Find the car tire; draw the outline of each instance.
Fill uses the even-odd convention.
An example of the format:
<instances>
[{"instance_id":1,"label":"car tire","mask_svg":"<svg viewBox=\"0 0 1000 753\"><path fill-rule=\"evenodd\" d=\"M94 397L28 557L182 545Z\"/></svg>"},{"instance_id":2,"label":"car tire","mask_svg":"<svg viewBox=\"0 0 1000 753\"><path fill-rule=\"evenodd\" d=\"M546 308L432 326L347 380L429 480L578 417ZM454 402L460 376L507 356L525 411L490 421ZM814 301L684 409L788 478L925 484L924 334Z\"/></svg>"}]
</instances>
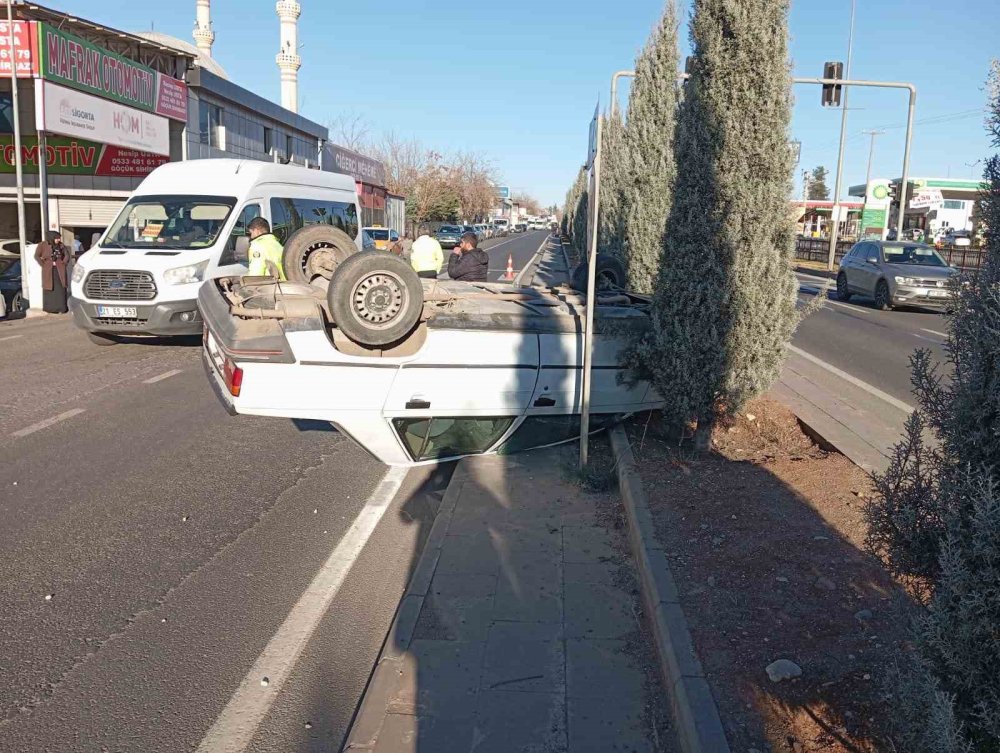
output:
<instances>
[{"instance_id":1,"label":"car tire","mask_svg":"<svg viewBox=\"0 0 1000 753\"><path fill-rule=\"evenodd\" d=\"M836 287L838 299L843 302L849 302L851 295L848 286L846 275L844 272L839 272L836 283Z\"/></svg>"},{"instance_id":2,"label":"car tire","mask_svg":"<svg viewBox=\"0 0 1000 753\"><path fill-rule=\"evenodd\" d=\"M327 300L331 315L337 327L353 342L367 346L385 346L400 341L412 331L419 321L423 306L423 288L420 278L410 265L399 257L371 252L363 252L349 257L337 266L327 292Z\"/></svg>"},{"instance_id":3,"label":"car tire","mask_svg":"<svg viewBox=\"0 0 1000 753\"><path fill-rule=\"evenodd\" d=\"M343 230L327 225L309 225L294 232L285 243L282 256L282 262L286 278L292 282L308 284L318 277L330 280L339 264L352 255L358 252L357 245Z\"/></svg>"},{"instance_id":4,"label":"car tire","mask_svg":"<svg viewBox=\"0 0 1000 753\"><path fill-rule=\"evenodd\" d=\"M624 265L620 259L610 254L597 254L597 265L595 278L598 290L602 290L611 288L622 289L626 287L627 277ZM589 268L588 262L583 262L574 269L571 276L571 288L583 293L587 291Z\"/></svg>"},{"instance_id":5,"label":"car tire","mask_svg":"<svg viewBox=\"0 0 1000 753\"><path fill-rule=\"evenodd\" d=\"M20 292L16 292L11 299L8 309L8 314L22 312L24 309L22 294Z\"/></svg>"},{"instance_id":6,"label":"car tire","mask_svg":"<svg viewBox=\"0 0 1000 753\"><path fill-rule=\"evenodd\" d=\"M89 340L94 344L100 346L109 346L118 344L119 340L114 336L95 332L87 331L86 333Z\"/></svg>"},{"instance_id":7,"label":"car tire","mask_svg":"<svg viewBox=\"0 0 1000 753\"><path fill-rule=\"evenodd\" d=\"M888 311L893 308L888 285L885 280L880 280L876 286L874 300L874 305L876 309L883 311Z\"/></svg>"}]
</instances>

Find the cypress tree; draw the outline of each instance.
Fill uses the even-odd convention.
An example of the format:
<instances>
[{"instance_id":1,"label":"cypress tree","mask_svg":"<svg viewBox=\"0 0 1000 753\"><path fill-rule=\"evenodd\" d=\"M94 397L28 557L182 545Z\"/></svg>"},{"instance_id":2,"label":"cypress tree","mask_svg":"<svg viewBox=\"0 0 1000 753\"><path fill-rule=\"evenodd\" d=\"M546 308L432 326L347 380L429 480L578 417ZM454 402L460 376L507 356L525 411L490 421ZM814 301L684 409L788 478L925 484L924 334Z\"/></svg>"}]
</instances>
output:
<instances>
[{"instance_id":1,"label":"cypress tree","mask_svg":"<svg viewBox=\"0 0 1000 753\"><path fill-rule=\"evenodd\" d=\"M616 170L627 183L622 192L624 227L624 249L630 290L652 293L664 253L664 229L671 207L676 168L674 153L674 137L678 98L677 93L678 63L677 14L674 0L669 0L662 17L636 62L636 75L631 88L625 133L624 158Z\"/></svg>"},{"instance_id":2,"label":"cypress tree","mask_svg":"<svg viewBox=\"0 0 1000 753\"><path fill-rule=\"evenodd\" d=\"M797 323L795 278L792 271L793 229L788 209L793 164L787 142L791 100L787 37L788 0L695 0L691 37L696 62L679 109L675 151L679 169L666 231L665 262L661 265L652 307L653 329L633 352L632 362L644 369L665 399L667 416L677 422L697 421L696 445L702 450L709 446L712 426L719 415L738 411L746 402L767 390L778 376L785 354L785 347Z\"/></svg>"},{"instance_id":3,"label":"cypress tree","mask_svg":"<svg viewBox=\"0 0 1000 753\"><path fill-rule=\"evenodd\" d=\"M600 201L600 218L598 228L598 251L625 258L625 190L627 186L629 167L625 145L625 134L623 121L616 107L604 117L602 129L601 178Z\"/></svg>"}]
</instances>

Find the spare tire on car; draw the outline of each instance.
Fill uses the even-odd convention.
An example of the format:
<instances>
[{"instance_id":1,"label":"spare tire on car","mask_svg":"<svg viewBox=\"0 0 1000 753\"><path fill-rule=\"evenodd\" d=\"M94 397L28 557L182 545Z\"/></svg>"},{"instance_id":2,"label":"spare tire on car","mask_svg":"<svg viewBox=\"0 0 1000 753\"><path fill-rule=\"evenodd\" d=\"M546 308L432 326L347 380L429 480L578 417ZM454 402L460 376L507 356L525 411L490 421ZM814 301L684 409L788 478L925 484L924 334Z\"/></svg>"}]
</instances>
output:
<instances>
[{"instance_id":1,"label":"spare tire on car","mask_svg":"<svg viewBox=\"0 0 1000 753\"><path fill-rule=\"evenodd\" d=\"M303 227L291 234L284 245L282 262L286 278L290 281L309 284L318 278L330 280L339 264L359 250L356 244L344 231L329 225L316 224Z\"/></svg>"},{"instance_id":2,"label":"spare tire on car","mask_svg":"<svg viewBox=\"0 0 1000 753\"><path fill-rule=\"evenodd\" d=\"M627 281L627 277L624 265L620 259L614 255L598 253L596 258L597 262L595 282L598 291L612 289L625 289ZM585 261L580 264L573 270L570 283L572 288L580 292L586 293L588 284L588 274L589 264Z\"/></svg>"},{"instance_id":3,"label":"spare tire on car","mask_svg":"<svg viewBox=\"0 0 1000 753\"><path fill-rule=\"evenodd\" d=\"M350 340L364 346L385 346L398 342L407 336L418 324L423 306L423 288L420 278L407 262L393 255L375 252L361 252L347 258L337 266L327 292L327 300L331 315L336 325Z\"/></svg>"}]
</instances>

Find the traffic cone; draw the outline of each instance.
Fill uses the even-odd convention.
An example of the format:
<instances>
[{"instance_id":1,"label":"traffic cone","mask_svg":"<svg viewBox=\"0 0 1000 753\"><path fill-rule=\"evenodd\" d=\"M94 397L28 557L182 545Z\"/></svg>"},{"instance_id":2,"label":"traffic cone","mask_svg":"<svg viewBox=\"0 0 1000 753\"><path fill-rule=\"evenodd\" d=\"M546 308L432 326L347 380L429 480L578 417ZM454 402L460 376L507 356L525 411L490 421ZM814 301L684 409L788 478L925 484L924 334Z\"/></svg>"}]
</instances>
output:
<instances>
[{"instance_id":1,"label":"traffic cone","mask_svg":"<svg viewBox=\"0 0 1000 753\"><path fill-rule=\"evenodd\" d=\"M504 280L510 281L514 281L514 272L512 258L512 254L509 254L505 276Z\"/></svg>"}]
</instances>

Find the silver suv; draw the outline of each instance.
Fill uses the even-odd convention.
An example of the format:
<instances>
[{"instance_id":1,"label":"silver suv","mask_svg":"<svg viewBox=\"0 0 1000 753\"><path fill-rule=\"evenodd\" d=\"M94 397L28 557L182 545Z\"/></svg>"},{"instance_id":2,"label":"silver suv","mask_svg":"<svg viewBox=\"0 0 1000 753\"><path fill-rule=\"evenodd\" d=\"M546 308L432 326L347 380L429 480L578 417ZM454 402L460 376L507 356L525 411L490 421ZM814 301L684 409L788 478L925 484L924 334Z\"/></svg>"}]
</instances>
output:
<instances>
[{"instance_id":1,"label":"silver suv","mask_svg":"<svg viewBox=\"0 0 1000 753\"><path fill-rule=\"evenodd\" d=\"M840 300L846 302L854 294L873 298L876 309L887 310L903 305L943 309L949 308L953 294L947 280L959 273L957 269L950 267L934 248L924 244L904 241L862 241L854 245L841 262L837 279L837 293Z\"/></svg>"}]
</instances>

